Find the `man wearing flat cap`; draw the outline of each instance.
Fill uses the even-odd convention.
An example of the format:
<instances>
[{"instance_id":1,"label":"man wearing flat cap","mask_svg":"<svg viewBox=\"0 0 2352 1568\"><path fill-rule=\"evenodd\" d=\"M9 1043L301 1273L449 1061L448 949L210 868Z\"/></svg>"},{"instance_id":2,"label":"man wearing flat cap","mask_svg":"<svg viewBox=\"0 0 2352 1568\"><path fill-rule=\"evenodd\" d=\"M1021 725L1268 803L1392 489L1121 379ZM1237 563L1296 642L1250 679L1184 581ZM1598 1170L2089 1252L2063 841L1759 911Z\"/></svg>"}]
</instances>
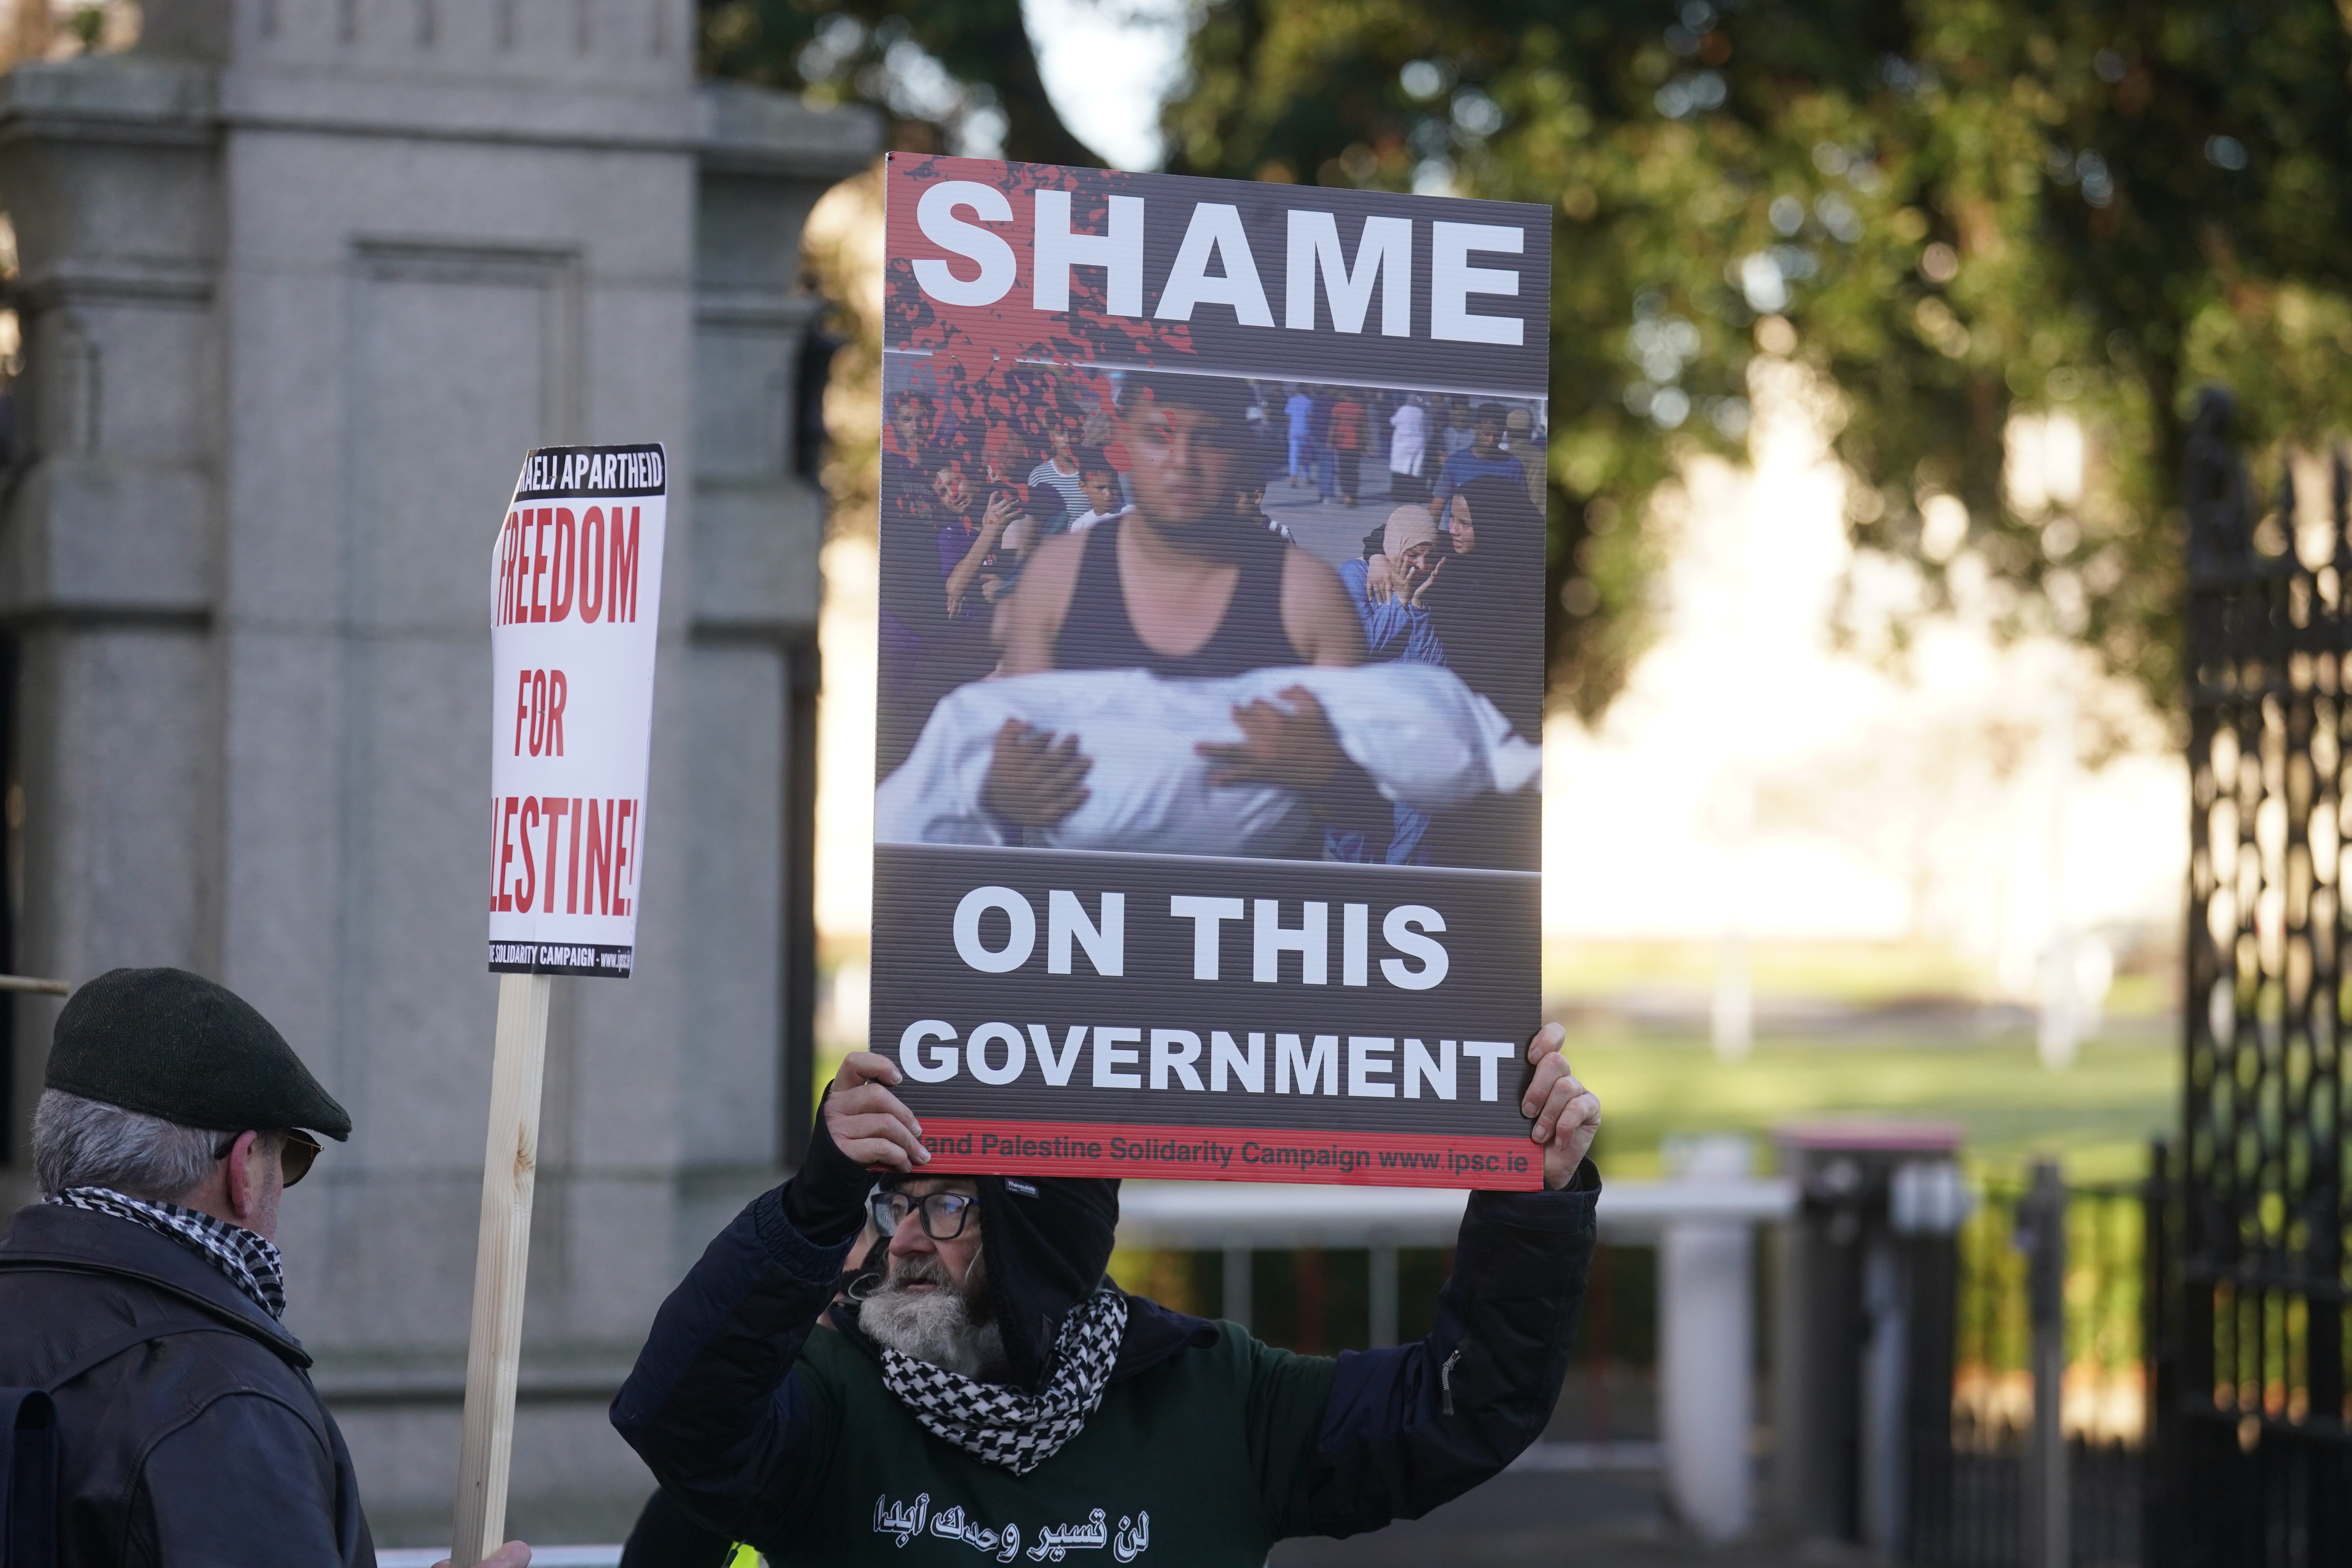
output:
<instances>
[{"instance_id":1,"label":"man wearing flat cap","mask_svg":"<svg viewBox=\"0 0 2352 1568\"><path fill-rule=\"evenodd\" d=\"M16 1213L0 1247L0 1387L45 1389L54 1401L58 1436L57 1568L199 1563L205 1568L373 1568L374 1553L349 1455L336 1425L306 1374L311 1359L279 1322L286 1300L276 1235L280 1194L306 1174L321 1149L313 1133L346 1141L352 1121L266 1018L228 990L184 970L116 969L82 986L60 1011L34 1124L34 1162L44 1201ZM515 1544L490 1561L499 1568L523 1568L529 1550Z\"/></svg>"},{"instance_id":2,"label":"man wearing flat cap","mask_svg":"<svg viewBox=\"0 0 2352 1568\"><path fill-rule=\"evenodd\" d=\"M1534 1037L1521 1110L1544 1156L1544 1191L1471 1194L1433 1331L1416 1343L1328 1359L1270 1349L1235 1324L1207 1322L1123 1292L1105 1276L1118 1221L1118 1181L1077 1178L928 1175L920 1123L893 1093L898 1068L873 1052L850 1056L828 1092L810 1155L793 1181L754 1201L716 1240L664 1306L612 1416L681 1512L778 1565L1059 1563L1074 1550L1186 1568L1259 1568L1279 1538L1356 1533L1423 1514L1499 1472L1542 1431L1560 1389L1596 1237L1598 1179L1585 1156L1600 1121L1599 1102L1570 1072L1553 1025ZM888 1240L845 1286L841 1264L866 1218Z\"/></svg>"}]
</instances>

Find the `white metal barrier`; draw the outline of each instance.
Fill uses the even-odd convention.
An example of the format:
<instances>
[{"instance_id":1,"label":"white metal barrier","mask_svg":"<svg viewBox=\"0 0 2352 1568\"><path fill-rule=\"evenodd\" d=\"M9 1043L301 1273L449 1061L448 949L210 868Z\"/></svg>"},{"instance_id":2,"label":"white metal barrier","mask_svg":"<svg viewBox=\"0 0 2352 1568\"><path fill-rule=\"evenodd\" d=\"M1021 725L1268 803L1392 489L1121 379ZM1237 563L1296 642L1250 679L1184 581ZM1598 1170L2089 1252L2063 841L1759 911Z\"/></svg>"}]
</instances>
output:
<instances>
[{"instance_id":1,"label":"white metal barrier","mask_svg":"<svg viewBox=\"0 0 2352 1568\"><path fill-rule=\"evenodd\" d=\"M1727 1173L1704 1156L1669 1181L1608 1183L1598 1205L1601 1235L1613 1242L1652 1242L1659 1247L1660 1462L1669 1499L1679 1516L1703 1539L1718 1542L1738 1534L1753 1517L1748 1445L1753 1421L1753 1227L1793 1215L1798 1194L1789 1180ZM1397 1249L1450 1246L1459 1229L1465 1194L1439 1189L1257 1184L1128 1182L1122 1190L1119 1242L1125 1247L1222 1250L1225 1256L1223 1317L1248 1325L1251 1252L1297 1247L1366 1248L1370 1256L1370 1339L1375 1347L1397 1342Z\"/></svg>"}]
</instances>

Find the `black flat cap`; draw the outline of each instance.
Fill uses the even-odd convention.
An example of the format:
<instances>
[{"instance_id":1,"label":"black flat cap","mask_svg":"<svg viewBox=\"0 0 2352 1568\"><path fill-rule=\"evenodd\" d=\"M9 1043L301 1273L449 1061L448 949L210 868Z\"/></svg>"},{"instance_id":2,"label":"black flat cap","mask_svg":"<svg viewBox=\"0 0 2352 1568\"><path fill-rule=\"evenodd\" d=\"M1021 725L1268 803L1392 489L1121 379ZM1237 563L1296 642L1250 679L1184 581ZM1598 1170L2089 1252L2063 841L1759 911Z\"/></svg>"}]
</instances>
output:
<instances>
[{"instance_id":1,"label":"black flat cap","mask_svg":"<svg viewBox=\"0 0 2352 1568\"><path fill-rule=\"evenodd\" d=\"M45 1079L47 1087L199 1129L230 1131L299 1128L346 1141L352 1128L348 1113L315 1079L283 1037L258 1012L224 986L184 970L117 968L86 984L72 995L58 1017Z\"/></svg>"}]
</instances>

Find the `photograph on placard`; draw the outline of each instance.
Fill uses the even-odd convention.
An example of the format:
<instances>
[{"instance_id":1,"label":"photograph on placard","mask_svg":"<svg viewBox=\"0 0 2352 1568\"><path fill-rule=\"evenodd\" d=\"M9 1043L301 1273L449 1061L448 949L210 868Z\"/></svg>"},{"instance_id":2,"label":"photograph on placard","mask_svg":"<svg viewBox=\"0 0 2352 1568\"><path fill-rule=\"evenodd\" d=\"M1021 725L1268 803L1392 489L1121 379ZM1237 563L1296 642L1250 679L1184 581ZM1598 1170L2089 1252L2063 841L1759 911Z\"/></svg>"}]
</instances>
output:
<instances>
[{"instance_id":1,"label":"photograph on placard","mask_svg":"<svg viewBox=\"0 0 2352 1568\"><path fill-rule=\"evenodd\" d=\"M1533 869L1541 722L1542 400L1208 374L1027 365L974 378L952 359L896 353L886 360L878 835L887 842L992 844Z\"/></svg>"}]
</instances>

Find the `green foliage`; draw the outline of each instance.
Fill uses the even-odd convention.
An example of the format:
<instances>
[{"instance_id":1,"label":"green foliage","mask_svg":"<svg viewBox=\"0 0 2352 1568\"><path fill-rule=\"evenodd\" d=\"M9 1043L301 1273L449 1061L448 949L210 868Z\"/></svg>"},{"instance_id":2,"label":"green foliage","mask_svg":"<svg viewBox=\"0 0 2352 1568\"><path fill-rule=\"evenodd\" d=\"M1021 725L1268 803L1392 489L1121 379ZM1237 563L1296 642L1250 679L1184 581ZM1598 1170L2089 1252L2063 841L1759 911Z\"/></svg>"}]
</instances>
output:
<instances>
[{"instance_id":1,"label":"green foliage","mask_svg":"<svg viewBox=\"0 0 2352 1568\"><path fill-rule=\"evenodd\" d=\"M1001 142L1003 156L1021 161L1097 166L1101 160L1066 129L1045 91L1033 48L1023 26L1020 0L957 0L951 5L881 0L700 0L702 67L709 74L803 91L817 106L850 101L872 104L890 116L893 146L912 151L959 151L958 141Z\"/></svg>"},{"instance_id":2,"label":"green foliage","mask_svg":"<svg viewBox=\"0 0 2352 1568\"><path fill-rule=\"evenodd\" d=\"M1215 0L1199 16L1187 88L1164 114L1174 171L1370 187L1436 189L1556 205L1551 573L1556 689L1589 714L1606 703L1642 642L1643 605L1660 544L1638 526L1650 494L1691 450L1743 448L1753 355L1791 355L1837 390L1856 542L1910 562L1920 580L1919 614L1948 605L1955 577L1989 578L2001 595L2006 629L2050 628L2084 638L2161 701L2173 694L2180 570L2173 498L2186 406L2200 381L2224 377L2238 388L2254 441L2319 439L2343 421L2352 334L2344 247L2352 57L2344 12L2322 0L2216 5L2095 0L2054 8L2011 0L1696 0L1678 6L1603 0ZM2096 458L2081 500L2021 510L2004 485L2005 434L2014 411L2071 412L2091 433ZM1965 539L1922 529L1924 502L1943 494L1967 506Z\"/></svg>"},{"instance_id":3,"label":"green foliage","mask_svg":"<svg viewBox=\"0 0 2352 1568\"><path fill-rule=\"evenodd\" d=\"M1828 1118L1920 1119L1958 1123L1964 1133L1963 1158L1980 1172L2013 1171L2036 1155L2061 1154L2070 1181L2123 1181L2146 1174L2147 1140L2178 1124L2181 1066L2177 1042L2161 1030L2137 1026L2085 1041L2073 1068L2055 1073L2040 1066L2032 1038L2016 1034L1971 1042L1895 1033L1833 1038L1764 1037L1744 1061L1721 1062L1702 1037L1647 1033L1595 1022L1572 1028L1565 1049L1578 1074L1603 1101L1605 1120L1593 1153L1605 1175L1634 1177L1659 1173L1662 1145L1669 1135L1744 1131L1758 1137L1760 1151L1781 1124Z\"/></svg>"},{"instance_id":4,"label":"green foliage","mask_svg":"<svg viewBox=\"0 0 2352 1568\"><path fill-rule=\"evenodd\" d=\"M1363 187L1436 189L1556 205L1549 634L1557 692L1588 715L1606 706L1643 645L1651 586L1667 544L1643 525L1650 496L1692 451L1743 452L1755 355L1791 356L1833 391L1856 543L1910 563L1921 588L1912 615L1948 606L1958 584L1989 581L2005 630L2053 629L2084 639L2161 702L2174 695L2180 565L2175 491L2185 415L2198 384L2221 379L2237 390L2250 442L2310 445L2333 437L2352 398L2352 294L2344 246L2352 154L2352 43L2344 9L2327 0L2081 0L2060 8L2016 0L1206 0L1195 18L1186 85L1163 113L1172 171ZM703 57L710 71L885 108L899 146L1001 142L1013 159L1095 164L1045 99L1017 0L703 0ZM2094 459L2080 499L2021 508L2002 480L2012 414L2068 412L2091 434ZM1946 495L1966 506L1966 535L1924 527L1927 501Z\"/></svg>"},{"instance_id":5,"label":"green foliage","mask_svg":"<svg viewBox=\"0 0 2352 1568\"><path fill-rule=\"evenodd\" d=\"M106 28L106 7L101 4L88 4L79 6L65 22L66 30L77 38L84 52L95 50L100 45Z\"/></svg>"}]
</instances>

